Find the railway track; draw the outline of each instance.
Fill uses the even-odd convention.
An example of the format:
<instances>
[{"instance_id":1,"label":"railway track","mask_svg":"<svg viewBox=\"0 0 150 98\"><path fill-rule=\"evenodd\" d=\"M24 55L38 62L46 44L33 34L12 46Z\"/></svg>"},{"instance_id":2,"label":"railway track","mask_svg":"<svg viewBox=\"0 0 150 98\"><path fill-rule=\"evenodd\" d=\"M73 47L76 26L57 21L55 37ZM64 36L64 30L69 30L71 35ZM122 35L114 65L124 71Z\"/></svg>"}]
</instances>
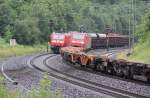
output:
<instances>
[{"instance_id":1,"label":"railway track","mask_svg":"<svg viewBox=\"0 0 150 98\"><path fill-rule=\"evenodd\" d=\"M24 90L28 92L30 92L32 91L23 85L19 83L20 82L13 79L5 72L4 67L6 64L6 62L4 62L1 67L1 71L3 76L4 76L4 78L8 80L8 82L12 84L17 86L18 87L23 89L21 90Z\"/></svg>"},{"instance_id":2,"label":"railway track","mask_svg":"<svg viewBox=\"0 0 150 98\"><path fill-rule=\"evenodd\" d=\"M48 68L49 68L48 74L51 76L56 78L59 79L63 80L72 84L77 85L81 87L85 88L101 93L115 97L120 98L129 98L133 97L140 98L149 98L147 97L142 95L136 94L122 90L114 88L100 84L94 82L79 78L64 72L62 72L49 66L48 62L47 61L51 58L57 55L52 55L48 57L43 60L43 64ZM46 71L40 68L34 64L34 60L35 60L40 57L47 55L48 54L45 54L37 56L31 60L31 65L36 69L40 71L44 72Z\"/></svg>"}]
</instances>

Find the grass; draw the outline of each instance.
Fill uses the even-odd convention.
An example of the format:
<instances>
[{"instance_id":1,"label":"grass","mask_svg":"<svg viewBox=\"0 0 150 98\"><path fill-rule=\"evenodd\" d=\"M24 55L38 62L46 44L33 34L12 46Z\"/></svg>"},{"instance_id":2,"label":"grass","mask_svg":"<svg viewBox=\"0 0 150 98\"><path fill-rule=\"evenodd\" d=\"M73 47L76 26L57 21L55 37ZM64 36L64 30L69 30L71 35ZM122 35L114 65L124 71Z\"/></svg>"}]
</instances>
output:
<instances>
[{"instance_id":1,"label":"grass","mask_svg":"<svg viewBox=\"0 0 150 98\"><path fill-rule=\"evenodd\" d=\"M13 90L8 90L4 85L0 84L0 98L61 98L61 96L62 96L60 91L58 90L52 91L51 88L51 81L47 78L43 78L45 79L40 80L40 86L38 92L37 90L33 90L30 92L26 93L26 94L22 92L22 93L19 91L17 89L12 91ZM1 77L0 78L0 82L2 83L4 79Z\"/></svg>"},{"instance_id":2,"label":"grass","mask_svg":"<svg viewBox=\"0 0 150 98\"><path fill-rule=\"evenodd\" d=\"M19 56L26 55L30 54L37 53L41 52L46 51L46 45L39 45L29 46L17 45L13 47L11 46L7 43L1 38L0 39L0 58L5 58L13 56Z\"/></svg>"},{"instance_id":3,"label":"grass","mask_svg":"<svg viewBox=\"0 0 150 98\"><path fill-rule=\"evenodd\" d=\"M143 63L147 63L150 64L150 44L148 43L140 43L138 44L134 47L133 52L129 57L126 56L127 52L120 53L118 56L119 59L125 59L131 61L139 62Z\"/></svg>"}]
</instances>

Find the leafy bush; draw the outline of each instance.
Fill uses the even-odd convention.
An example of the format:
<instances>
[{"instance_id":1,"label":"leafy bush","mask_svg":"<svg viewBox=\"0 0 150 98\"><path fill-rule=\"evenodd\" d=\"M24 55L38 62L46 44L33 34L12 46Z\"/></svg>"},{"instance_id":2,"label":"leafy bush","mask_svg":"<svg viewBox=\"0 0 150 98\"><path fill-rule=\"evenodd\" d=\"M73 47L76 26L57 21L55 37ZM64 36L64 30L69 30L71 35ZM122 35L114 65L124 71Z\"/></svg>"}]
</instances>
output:
<instances>
[{"instance_id":1,"label":"leafy bush","mask_svg":"<svg viewBox=\"0 0 150 98\"><path fill-rule=\"evenodd\" d=\"M123 52L118 54L117 58L120 59L125 59L131 61L135 61L133 62L137 61L136 62L146 63L150 64L150 46L149 42L144 42L146 43L141 43L135 44L137 45L133 48L133 52L132 53L128 58L126 54L129 52Z\"/></svg>"}]
</instances>

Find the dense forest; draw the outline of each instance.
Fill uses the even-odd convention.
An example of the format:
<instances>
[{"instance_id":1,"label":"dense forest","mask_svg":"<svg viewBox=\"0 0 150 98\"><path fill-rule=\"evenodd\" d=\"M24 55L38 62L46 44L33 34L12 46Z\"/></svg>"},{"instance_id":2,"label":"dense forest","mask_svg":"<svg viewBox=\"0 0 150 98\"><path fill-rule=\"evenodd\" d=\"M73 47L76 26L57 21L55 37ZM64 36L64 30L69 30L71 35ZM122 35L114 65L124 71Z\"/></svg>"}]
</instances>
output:
<instances>
[{"instance_id":1,"label":"dense forest","mask_svg":"<svg viewBox=\"0 0 150 98\"><path fill-rule=\"evenodd\" d=\"M138 30L140 30L135 34L137 34L139 38L141 35L149 35L150 37L149 28L150 21L149 18L150 14L149 10L145 10L147 9L147 1L149 0L0 0L0 35L7 41L11 38L16 38L18 43L21 44L32 45L46 42L48 39L49 34L53 31L58 31L62 30L67 32L68 31L79 31L81 27L82 27L84 31L89 32L96 32L100 33L104 31L107 27L109 27L115 32L117 32L127 34L130 32L128 31L132 32L132 28L140 23L142 24L138 26ZM143 23L140 18L147 12L148 12L149 13L145 15L145 19L144 17L142 21L147 20ZM144 33L139 33L141 32L146 32ZM147 27L145 26L148 25ZM148 38L143 38L146 39Z\"/></svg>"}]
</instances>

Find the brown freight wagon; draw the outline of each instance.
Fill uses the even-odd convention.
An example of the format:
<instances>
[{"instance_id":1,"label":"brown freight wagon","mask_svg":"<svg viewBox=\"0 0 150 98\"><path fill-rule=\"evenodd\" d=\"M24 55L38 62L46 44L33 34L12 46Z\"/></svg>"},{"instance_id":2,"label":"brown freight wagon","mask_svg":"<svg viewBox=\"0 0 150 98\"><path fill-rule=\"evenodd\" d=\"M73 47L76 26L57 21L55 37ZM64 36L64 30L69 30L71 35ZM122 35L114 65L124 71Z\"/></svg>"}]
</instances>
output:
<instances>
[{"instance_id":1,"label":"brown freight wagon","mask_svg":"<svg viewBox=\"0 0 150 98\"><path fill-rule=\"evenodd\" d=\"M110 47L108 48L119 47L123 47L128 46L129 42L129 37L126 35L112 34L107 34L109 35L103 34L96 34L96 32L94 36L94 34L89 34L90 37L91 35L91 47L92 49L105 48Z\"/></svg>"}]
</instances>

